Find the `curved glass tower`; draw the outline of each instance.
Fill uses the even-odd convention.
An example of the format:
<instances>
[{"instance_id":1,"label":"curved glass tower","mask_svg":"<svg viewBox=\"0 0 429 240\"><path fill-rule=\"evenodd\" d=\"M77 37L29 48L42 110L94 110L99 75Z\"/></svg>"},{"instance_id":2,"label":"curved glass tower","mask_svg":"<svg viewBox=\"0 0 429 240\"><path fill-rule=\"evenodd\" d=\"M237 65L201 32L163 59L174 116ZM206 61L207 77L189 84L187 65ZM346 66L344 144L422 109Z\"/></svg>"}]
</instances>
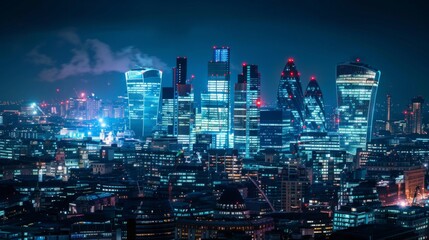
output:
<instances>
[{"instance_id":1,"label":"curved glass tower","mask_svg":"<svg viewBox=\"0 0 429 240\"><path fill-rule=\"evenodd\" d=\"M367 65L362 63L358 59L354 62L349 62L338 64L336 71L336 77L337 95L339 115L339 133L341 137L341 146L346 150L352 153L356 153L357 148L365 149L367 141L371 141L372 130L373 114L376 98L377 90L381 73L380 71Z\"/></svg>"},{"instance_id":2,"label":"curved glass tower","mask_svg":"<svg viewBox=\"0 0 429 240\"><path fill-rule=\"evenodd\" d=\"M281 74L281 77L278 89L278 97L277 99L278 107L283 110L291 110L292 114L294 118L294 126L296 130L300 131L303 125L304 115L304 107L303 94L299 74L293 59L291 57L286 64Z\"/></svg>"},{"instance_id":3,"label":"curved glass tower","mask_svg":"<svg viewBox=\"0 0 429 240\"><path fill-rule=\"evenodd\" d=\"M127 89L129 112L129 129L133 131L136 138L142 138L151 136L154 128L158 123L158 116L160 99L161 87L162 71L150 68L131 69L125 73Z\"/></svg>"},{"instance_id":4,"label":"curved glass tower","mask_svg":"<svg viewBox=\"0 0 429 240\"><path fill-rule=\"evenodd\" d=\"M304 100L306 110L306 114L305 123L303 128L303 132L326 132L326 124L324 104L322 92L315 78L311 77L310 81L306 89Z\"/></svg>"}]
</instances>

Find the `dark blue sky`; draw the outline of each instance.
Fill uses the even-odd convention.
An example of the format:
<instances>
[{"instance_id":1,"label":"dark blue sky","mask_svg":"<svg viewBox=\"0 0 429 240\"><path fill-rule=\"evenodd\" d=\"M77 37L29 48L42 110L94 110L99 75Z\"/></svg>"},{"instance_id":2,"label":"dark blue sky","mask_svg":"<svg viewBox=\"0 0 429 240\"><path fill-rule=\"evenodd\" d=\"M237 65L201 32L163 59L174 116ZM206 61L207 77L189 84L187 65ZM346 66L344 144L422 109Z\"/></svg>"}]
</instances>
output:
<instances>
[{"instance_id":1,"label":"dark blue sky","mask_svg":"<svg viewBox=\"0 0 429 240\"><path fill-rule=\"evenodd\" d=\"M0 2L0 99L41 99L50 100L75 95L74 91L88 90L104 97L112 97L125 93L125 80L121 71L134 64L145 64L163 68L165 74L164 85L171 84L171 69L174 65L176 56L188 56L188 72L196 75L194 83L197 94L206 88L207 62L210 58L212 45L231 47L232 80L235 81L242 62L257 64L262 75L262 92L265 102L274 103L281 71L288 58L293 57L301 74L304 89L311 75L317 77L328 104L335 104L335 67L337 63L358 58L382 71L378 100L383 101L387 93L391 93L393 102L405 106L413 96L422 95L429 100L427 73L429 62L429 17L425 10L424 1L324 1L320 0L284 1L185 1L48 1L4 1Z\"/></svg>"}]
</instances>

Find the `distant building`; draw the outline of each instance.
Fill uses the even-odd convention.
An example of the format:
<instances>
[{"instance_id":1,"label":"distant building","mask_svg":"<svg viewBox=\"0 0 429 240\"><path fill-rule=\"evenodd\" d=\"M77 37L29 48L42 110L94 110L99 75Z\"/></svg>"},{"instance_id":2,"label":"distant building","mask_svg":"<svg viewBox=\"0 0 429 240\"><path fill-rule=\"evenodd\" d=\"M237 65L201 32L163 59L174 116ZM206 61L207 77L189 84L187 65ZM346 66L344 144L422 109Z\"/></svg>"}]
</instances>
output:
<instances>
[{"instance_id":1,"label":"distant building","mask_svg":"<svg viewBox=\"0 0 429 240\"><path fill-rule=\"evenodd\" d=\"M332 234L329 239L334 240L342 240L346 239L355 240L381 240L390 239L411 240L415 240L419 239L417 234L415 233L413 229L396 226L388 224L370 224L366 225L362 225L355 227L353 227L342 230L337 231Z\"/></svg>"},{"instance_id":2,"label":"distant building","mask_svg":"<svg viewBox=\"0 0 429 240\"><path fill-rule=\"evenodd\" d=\"M216 135L216 148L227 148L229 145L229 137L231 124L230 99L230 51L229 47L213 47L213 58L208 64L208 88L207 92L201 94L201 132L210 133Z\"/></svg>"},{"instance_id":3,"label":"distant building","mask_svg":"<svg viewBox=\"0 0 429 240\"><path fill-rule=\"evenodd\" d=\"M341 136L341 146L348 151L354 154L358 148L366 149L366 142L371 141L372 131L373 115L376 98L376 95L381 73L380 71L361 62L358 58L355 62L350 62L342 63L337 66L336 76L336 80L339 115L339 132Z\"/></svg>"},{"instance_id":4,"label":"distant building","mask_svg":"<svg viewBox=\"0 0 429 240\"><path fill-rule=\"evenodd\" d=\"M292 114L290 110L263 109L261 109L260 114L259 132L260 150L273 149L279 152L285 152L290 150L290 143L295 140L293 120Z\"/></svg>"},{"instance_id":5,"label":"distant building","mask_svg":"<svg viewBox=\"0 0 429 240\"><path fill-rule=\"evenodd\" d=\"M235 85L234 106L234 148L238 149L240 154L246 157L252 157L259 151L259 133L260 113L259 108L261 107L260 90L261 83L257 65L251 65L243 64L242 73L238 75L238 81Z\"/></svg>"},{"instance_id":6,"label":"distant building","mask_svg":"<svg viewBox=\"0 0 429 240\"><path fill-rule=\"evenodd\" d=\"M175 120L174 109L175 104L174 95L174 88L172 87L163 87L162 89L162 93L161 114L161 127L162 131L165 136L174 136L174 124Z\"/></svg>"},{"instance_id":7,"label":"distant building","mask_svg":"<svg viewBox=\"0 0 429 240\"><path fill-rule=\"evenodd\" d=\"M305 117L304 98L300 79L300 75L292 58L289 58L281 74L280 82L278 87L277 98L277 104L279 109L286 110L290 110L292 113L293 124L295 132L299 133L302 129Z\"/></svg>"},{"instance_id":8,"label":"distant building","mask_svg":"<svg viewBox=\"0 0 429 240\"><path fill-rule=\"evenodd\" d=\"M333 230L336 231L346 229L352 227L356 227L362 225L374 223L375 220L374 211L365 206L342 206L339 210L335 210L334 213L333 226Z\"/></svg>"},{"instance_id":9,"label":"distant building","mask_svg":"<svg viewBox=\"0 0 429 240\"><path fill-rule=\"evenodd\" d=\"M129 121L128 125L130 130L134 132L136 138L144 138L152 135L153 128L158 125L158 117L160 100L161 90L162 73L160 70L148 68L143 68L139 69L135 69L125 72L128 99L129 115Z\"/></svg>"},{"instance_id":10,"label":"distant building","mask_svg":"<svg viewBox=\"0 0 429 240\"><path fill-rule=\"evenodd\" d=\"M406 129L405 133L412 134L423 134L422 113L422 109L424 101L424 99L420 96L419 96L412 99L411 102L410 108L404 112L406 125Z\"/></svg>"},{"instance_id":11,"label":"distant building","mask_svg":"<svg viewBox=\"0 0 429 240\"><path fill-rule=\"evenodd\" d=\"M413 206L413 207L390 206L388 207L380 208L375 210L375 222L379 224L385 224L394 225L402 227L412 228L419 235L419 239L428 239L429 231L429 213L427 208Z\"/></svg>"},{"instance_id":12,"label":"distant building","mask_svg":"<svg viewBox=\"0 0 429 240\"><path fill-rule=\"evenodd\" d=\"M306 115L304 124L303 128L303 132L327 132L326 121L326 117L323 96L322 92L315 78L312 76L306 90L304 100L306 111Z\"/></svg>"}]
</instances>

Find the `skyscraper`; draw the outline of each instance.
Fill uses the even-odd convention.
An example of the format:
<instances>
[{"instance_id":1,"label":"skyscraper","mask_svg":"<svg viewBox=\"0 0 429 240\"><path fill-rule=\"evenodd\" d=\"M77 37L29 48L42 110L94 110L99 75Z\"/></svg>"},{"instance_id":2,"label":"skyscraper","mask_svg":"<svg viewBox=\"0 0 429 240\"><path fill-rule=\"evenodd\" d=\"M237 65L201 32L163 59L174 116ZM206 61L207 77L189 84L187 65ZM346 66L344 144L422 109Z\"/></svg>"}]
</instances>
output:
<instances>
[{"instance_id":1,"label":"skyscraper","mask_svg":"<svg viewBox=\"0 0 429 240\"><path fill-rule=\"evenodd\" d=\"M246 157L250 157L257 153L259 149L259 129L260 113L259 109L261 104L260 95L260 75L257 65L251 65L243 64L243 69L242 73L238 75L238 81L235 85L234 108L234 148L238 149L240 154L244 155Z\"/></svg>"},{"instance_id":2,"label":"skyscraper","mask_svg":"<svg viewBox=\"0 0 429 240\"><path fill-rule=\"evenodd\" d=\"M387 95L387 110L386 125L385 130L390 132L392 131L391 120L391 96L389 95Z\"/></svg>"},{"instance_id":3,"label":"skyscraper","mask_svg":"<svg viewBox=\"0 0 429 240\"><path fill-rule=\"evenodd\" d=\"M185 148L192 149L192 146L195 141L195 123L194 100L194 96L193 89L191 84L177 84L177 112L178 110L177 117L177 131L178 143L183 145Z\"/></svg>"},{"instance_id":4,"label":"skyscraper","mask_svg":"<svg viewBox=\"0 0 429 240\"><path fill-rule=\"evenodd\" d=\"M177 57L176 60L176 67L173 68L173 83L172 83L174 90L174 109L173 135L176 136L178 135L178 124L179 126L178 119L179 115L178 102L178 85L183 85L187 84L187 57Z\"/></svg>"},{"instance_id":5,"label":"skyscraper","mask_svg":"<svg viewBox=\"0 0 429 240\"><path fill-rule=\"evenodd\" d=\"M143 138L151 135L154 127L157 126L158 120L159 105L161 90L162 71L150 68L141 68L128 71L125 73L127 89L129 112L129 127L134 133L136 138Z\"/></svg>"},{"instance_id":6,"label":"skyscraper","mask_svg":"<svg viewBox=\"0 0 429 240\"><path fill-rule=\"evenodd\" d=\"M315 78L316 77L311 77L310 81L307 87L304 100L306 111L305 123L303 129L304 132L326 132L326 124L324 104L322 92Z\"/></svg>"},{"instance_id":7,"label":"skyscraper","mask_svg":"<svg viewBox=\"0 0 429 240\"><path fill-rule=\"evenodd\" d=\"M213 47L213 59L208 64L208 91L201 94L201 116L202 120L201 125L201 131L203 132L212 134L216 136L216 148L223 148L228 147L229 142L230 122L230 51L229 47Z\"/></svg>"},{"instance_id":8,"label":"skyscraper","mask_svg":"<svg viewBox=\"0 0 429 240\"><path fill-rule=\"evenodd\" d=\"M174 118L175 120L174 111L174 88L172 87L163 87L162 89L162 93L161 114L161 128L163 132L166 136L174 136Z\"/></svg>"},{"instance_id":9,"label":"skyscraper","mask_svg":"<svg viewBox=\"0 0 429 240\"><path fill-rule=\"evenodd\" d=\"M412 108L412 114L413 112L411 119L412 119L411 124L411 133L421 134L423 133L422 124L422 108L424 101L424 99L420 96L419 96L412 99L411 110Z\"/></svg>"},{"instance_id":10,"label":"skyscraper","mask_svg":"<svg viewBox=\"0 0 429 240\"><path fill-rule=\"evenodd\" d=\"M177 67L173 68L173 85L180 84L186 84L187 76L187 57L177 57L176 62L176 66Z\"/></svg>"},{"instance_id":11,"label":"skyscraper","mask_svg":"<svg viewBox=\"0 0 429 240\"><path fill-rule=\"evenodd\" d=\"M304 109L304 100L302 88L300 80L300 75L292 58L289 58L281 74L281 77L278 89L277 102L279 108L285 110L291 110L293 117L295 130L299 132L302 128L305 116Z\"/></svg>"},{"instance_id":12,"label":"skyscraper","mask_svg":"<svg viewBox=\"0 0 429 240\"><path fill-rule=\"evenodd\" d=\"M358 148L366 149L366 142L371 140L372 130L373 114L375 103L377 90L381 72L377 69L373 68L366 64L362 63L358 59L354 62L346 62L338 65L336 71L336 77L337 95L339 115L339 132L341 136L341 144L348 152L355 153Z\"/></svg>"}]
</instances>

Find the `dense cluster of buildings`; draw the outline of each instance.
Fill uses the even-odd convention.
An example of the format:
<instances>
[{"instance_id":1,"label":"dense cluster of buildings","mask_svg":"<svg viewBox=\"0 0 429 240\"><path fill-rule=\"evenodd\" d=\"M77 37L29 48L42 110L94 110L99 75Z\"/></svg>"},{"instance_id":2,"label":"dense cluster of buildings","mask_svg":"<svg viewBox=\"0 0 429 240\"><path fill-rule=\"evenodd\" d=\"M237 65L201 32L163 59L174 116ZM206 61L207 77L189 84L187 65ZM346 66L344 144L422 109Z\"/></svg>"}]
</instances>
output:
<instances>
[{"instance_id":1,"label":"dense cluster of buildings","mask_svg":"<svg viewBox=\"0 0 429 240\"><path fill-rule=\"evenodd\" d=\"M339 64L336 71L338 105L333 113L326 110L322 90L315 77L311 77L306 89L302 87L299 70L291 57L281 73L276 106L266 106L261 97L261 76L257 65L244 63L236 81L231 78L229 47L214 47L212 59L208 63L207 90L200 94L201 102L196 103L194 90L188 74L186 57L177 57L171 86L163 87L163 71L151 68L137 68L125 72L126 96L107 102L91 94L80 93L77 97L55 103L2 103L0 107L0 239L292 239L367 239L428 239L429 212L427 194L427 183L429 156L429 141L423 120L423 98L415 97L404 113L404 119L396 120L391 116L391 97L387 96L386 120L374 120L376 94L380 79L380 71L358 60Z\"/></svg>"}]
</instances>

